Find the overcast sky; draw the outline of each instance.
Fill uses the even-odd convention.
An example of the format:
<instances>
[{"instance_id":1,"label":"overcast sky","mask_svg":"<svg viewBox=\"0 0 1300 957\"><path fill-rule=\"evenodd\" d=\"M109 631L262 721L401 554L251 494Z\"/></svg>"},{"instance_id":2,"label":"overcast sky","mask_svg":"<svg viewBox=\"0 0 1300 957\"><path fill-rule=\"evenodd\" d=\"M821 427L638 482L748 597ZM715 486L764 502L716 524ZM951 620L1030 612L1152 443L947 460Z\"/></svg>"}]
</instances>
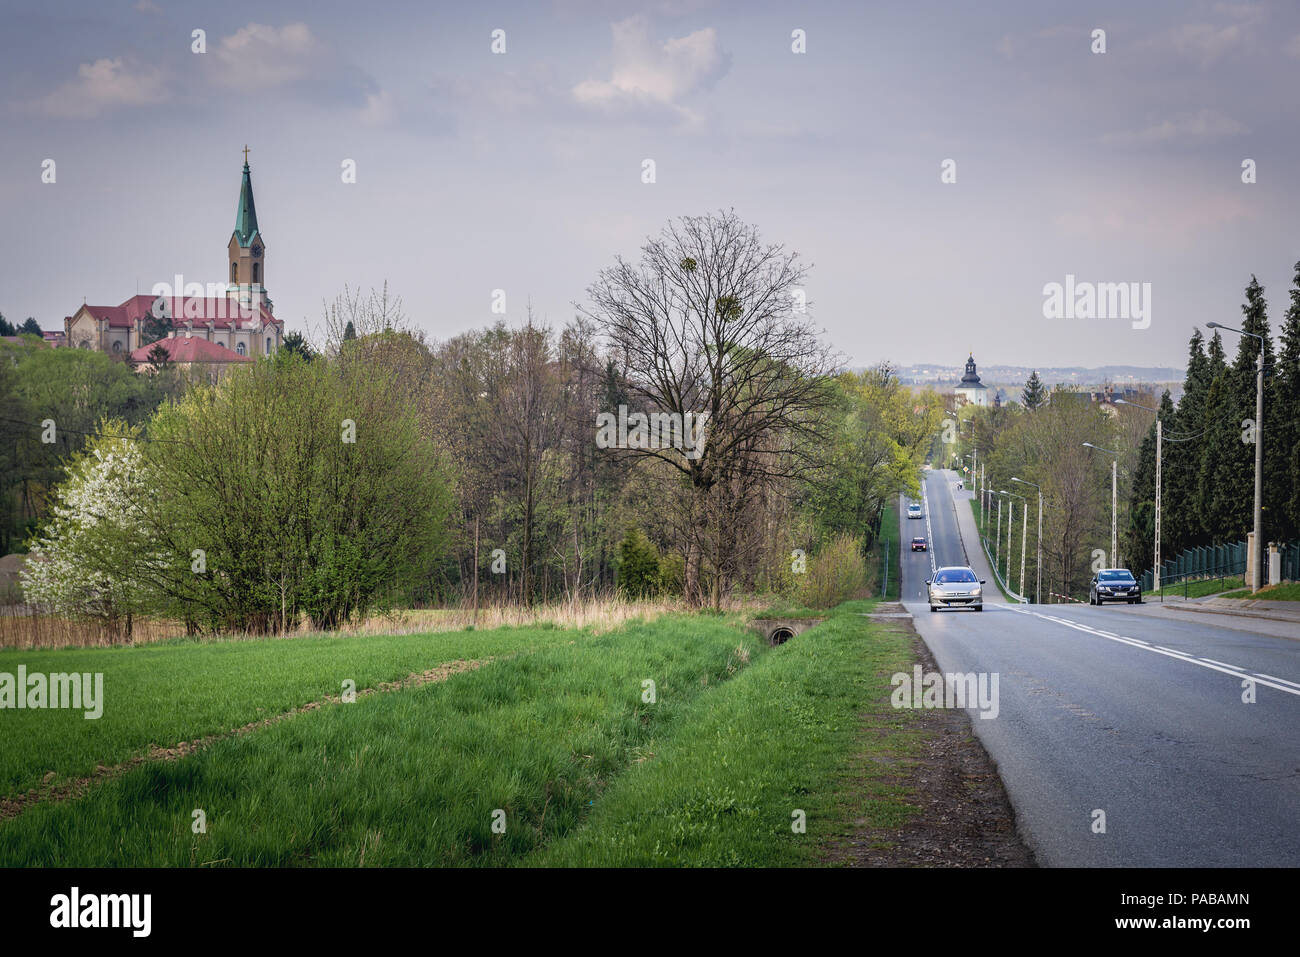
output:
<instances>
[{"instance_id":1,"label":"overcast sky","mask_svg":"<svg viewBox=\"0 0 1300 957\"><path fill-rule=\"evenodd\" d=\"M55 328L84 301L113 305L163 279L224 282L245 143L249 146L259 220L267 246L266 285L290 331L318 322L322 303L344 287L391 285L414 322L436 339L491 322L492 290L505 289L508 322L521 322L530 299L536 315L562 326L600 268L636 249L670 217L729 207L813 264L807 292L812 315L852 364L962 361L970 349L985 363L1182 365L1191 328L1210 319L1236 325L1251 272L1264 284L1276 331L1300 249L1300 8L1294 3L1153 2L1081 3L631 3L560 0L551 3L153 2L5 3L0 38L0 312ZM1150 327L1122 319L1045 319L1043 287L1073 274L1079 282L1151 283ZM1242 160L1255 160L1258 182L1242 183ZM206 31L206 54L191 53L193 30ZM956 183L941 183L941 163L955 160ZM806 31L806 54L791 52L794 30ZM342 183L341 163L356 161L356 183ZM56 183L42 183L43 160L55 160ZM642 183L643 160L655 160L656 183ZM505 31L505 54L492 53L493 30ZM1096 28L1105 30L1105 54L1092 53Z\"/></svg>"}]
</instances>

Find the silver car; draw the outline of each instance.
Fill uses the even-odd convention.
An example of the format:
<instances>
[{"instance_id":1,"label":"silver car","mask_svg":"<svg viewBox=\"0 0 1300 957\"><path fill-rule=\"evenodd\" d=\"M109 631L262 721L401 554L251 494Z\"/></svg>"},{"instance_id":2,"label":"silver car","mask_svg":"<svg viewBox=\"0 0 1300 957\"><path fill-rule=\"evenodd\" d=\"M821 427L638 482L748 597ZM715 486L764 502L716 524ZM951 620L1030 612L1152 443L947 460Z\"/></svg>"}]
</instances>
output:
<instances>
[{"instance_id":1,"label":"silver car","mask_svg":"<svg viewBox=\"0 0 1300 957\"><path fill-rule=\"evenodd\" d=\"M934 578L926 581L930 611L935 613L939 608L968 607L983 612L982 585L986 582L979 580L971 567L961 566L947 566L936 569Z\"/></svg>"}]
</instances>

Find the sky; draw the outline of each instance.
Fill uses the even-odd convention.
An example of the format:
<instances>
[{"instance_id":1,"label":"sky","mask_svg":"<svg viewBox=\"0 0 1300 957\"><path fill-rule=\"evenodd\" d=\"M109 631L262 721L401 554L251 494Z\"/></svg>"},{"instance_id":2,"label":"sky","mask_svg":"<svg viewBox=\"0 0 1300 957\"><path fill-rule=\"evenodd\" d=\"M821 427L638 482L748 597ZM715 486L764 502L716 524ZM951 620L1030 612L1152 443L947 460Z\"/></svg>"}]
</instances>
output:
<instances>
[{"instance_id":1,"label":"sky","mask_svg":"<svg viewBox=\"0 0 1300 957\"><path fill-rule=\"evenodd\" d=\"M223 282L246 144L266 251L266 286L288 331L319 328L323 305L345 289L390 286L411 322L436 341L495 321L567 323L599 272L678 216L730 209L809 263L807 310L848 364L962 362L969 351L990 365L1183 365L1191 329L1213 319L1234 326L1252 273L1264 285L1274 330L1281 323L1300 245L1300 5L1288 2L938 3L586 2L167 2L160 0L0 3L0 313L55 329L84 302L113 305L162 281ZM1146 315L1048 317L1046 287L1074 283L1136 283ZM1255 182L1243 182L1244 161L1253 160Z\"/></svg>"}]
</instances>

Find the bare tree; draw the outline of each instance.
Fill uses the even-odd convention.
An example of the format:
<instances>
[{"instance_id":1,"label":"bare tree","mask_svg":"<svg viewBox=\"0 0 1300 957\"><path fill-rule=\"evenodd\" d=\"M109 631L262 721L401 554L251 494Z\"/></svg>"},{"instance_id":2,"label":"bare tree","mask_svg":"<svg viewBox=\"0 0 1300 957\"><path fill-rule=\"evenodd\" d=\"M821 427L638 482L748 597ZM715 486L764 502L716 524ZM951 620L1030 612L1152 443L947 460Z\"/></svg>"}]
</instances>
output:
<instances>
[{"instance_id":1,"label":"bare tree","mask_svg":"<svg viewBox=\"0 0 1300 957\"><path fill-rule=\"evenodd\" d=\"M590 304L578 310L608 332L612 352L623 367L630 399L641 404L640 414L665 414L684 424L703 418L708 435L701 448L689 440L629 449L629 454L658 459L685 476L691 489L688 527L704 532L687 545L687 598L700 601L700 566L707 554L713 569L713 600L716 606L727 577L728 517L745 498L744 487L752 481L803 476L820 465L822 411L833 401L825 379L837 365L808 316L802 289L807 269L783 246L763 243L756 228L740 220L732 210L673 221L643 246L638 263L618 258L588 290Z\"/></svg>"}]
</instances>

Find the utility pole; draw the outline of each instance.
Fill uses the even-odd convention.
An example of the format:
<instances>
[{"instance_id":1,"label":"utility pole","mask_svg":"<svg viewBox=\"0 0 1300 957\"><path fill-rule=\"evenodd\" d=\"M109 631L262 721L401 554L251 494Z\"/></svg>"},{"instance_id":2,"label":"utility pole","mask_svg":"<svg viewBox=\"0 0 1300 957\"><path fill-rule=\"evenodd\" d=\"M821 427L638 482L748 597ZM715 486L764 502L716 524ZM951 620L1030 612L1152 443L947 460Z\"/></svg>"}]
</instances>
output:
<instances>
[{"instance_id":1,"label":"utility pole","mask_svg":"<svg viewBox=\"0 0 1300 957\"><path fill-rule=\"evenodd\" d=\"M1119 568L1119 564L1117 528L1117 475L1118 453L1101 447L1085 441L1082 446L1113 455L1112 470L1112 531L1110 555L1112 568Z\"/></svg>"},{"instance_id":2,"label":"utility pole","mask_svg":"<svg viewBox=\"0 0 1300 957\"><path fill-rule=\"evenodd\" d=\"M1002 523L1002 501L1000 497L998 498L997 523L995 546L995 568L998 563L1000 552L1001 531ZM992 490L989 491L992 495Z\"/></svg>"},{"instance_id":3,"label":"utility pole","mask_svg":"<svg viewBox=\"0 0 1300 957\"><path fill-rule=\"evenodd\" d=\"M1154 548L1154 569L1153 576L1154 588L1156 592L1160 592L1161 544L1161 514L1162 452L1163 426L1162 419L1158 416L1156 422L1156 455L1155 500Z\"/></svg>"},{"instance_id":4,"label":"utility pole","mask_svg":"<svg viewBox=\"0 0 1300 957\"><path fill-rule=\"evenodd\" d=\"M1254 538L1250 562L1251 568L1251 590L1258 591L1263 585L1262 481L1263 417L1263 392L1265 340L1262 336L1209 321L1206 327L1226 330L1245 336L1251 336L1259 341L1259 351L1256 364L1257 376L1256 414L1254 431L1255 451L1254 500Z\"/></svg>"},{"instance_id":5,"label":"utility pole","mask_svg":"<svg viewBox=\"0 0 1300 957\"><path fill-rule=\"evenodd\" d=\"M1163 424L1159 409L1154 409L1122 399L1115 399L1116 404L1128 405L1154 413L1156 418L1155 506L1153 562L1153 589L1157 594L1160 590L1162 519L1162 462ZM1217 324L1207 323L1212 327Z\"/></svg>"},{"instance_id":6,"label":"utility pole","mask_svg":"<svg viewBox=\"0 0 1300 957\"><path fill-rule=\"evenodd\" d=\"M1043 497L1041 486L1012 476L1010 481L1036 488L1038 492L1038 535L1036 565L1036 585L1035 604L1041 603L1042 542Z\"/></svg>"},{"instance_id":7,"label":"utility pole","mask_svg":"<svg viewBox=\"0 0 1300 957\"><path fill-rule=\"evenodd\" d=\"M1020 568L1020 592L1021 598L1027 601L1025 589L1025 566L1026 558L1028 501L1026 497L1015 493L1008 493L1011 497L1020 499L1022 503L1022 534ZM1008 564L1008 583L1011 583L1010 570L1010 558Z\"/></svg>"}]
</instances>

